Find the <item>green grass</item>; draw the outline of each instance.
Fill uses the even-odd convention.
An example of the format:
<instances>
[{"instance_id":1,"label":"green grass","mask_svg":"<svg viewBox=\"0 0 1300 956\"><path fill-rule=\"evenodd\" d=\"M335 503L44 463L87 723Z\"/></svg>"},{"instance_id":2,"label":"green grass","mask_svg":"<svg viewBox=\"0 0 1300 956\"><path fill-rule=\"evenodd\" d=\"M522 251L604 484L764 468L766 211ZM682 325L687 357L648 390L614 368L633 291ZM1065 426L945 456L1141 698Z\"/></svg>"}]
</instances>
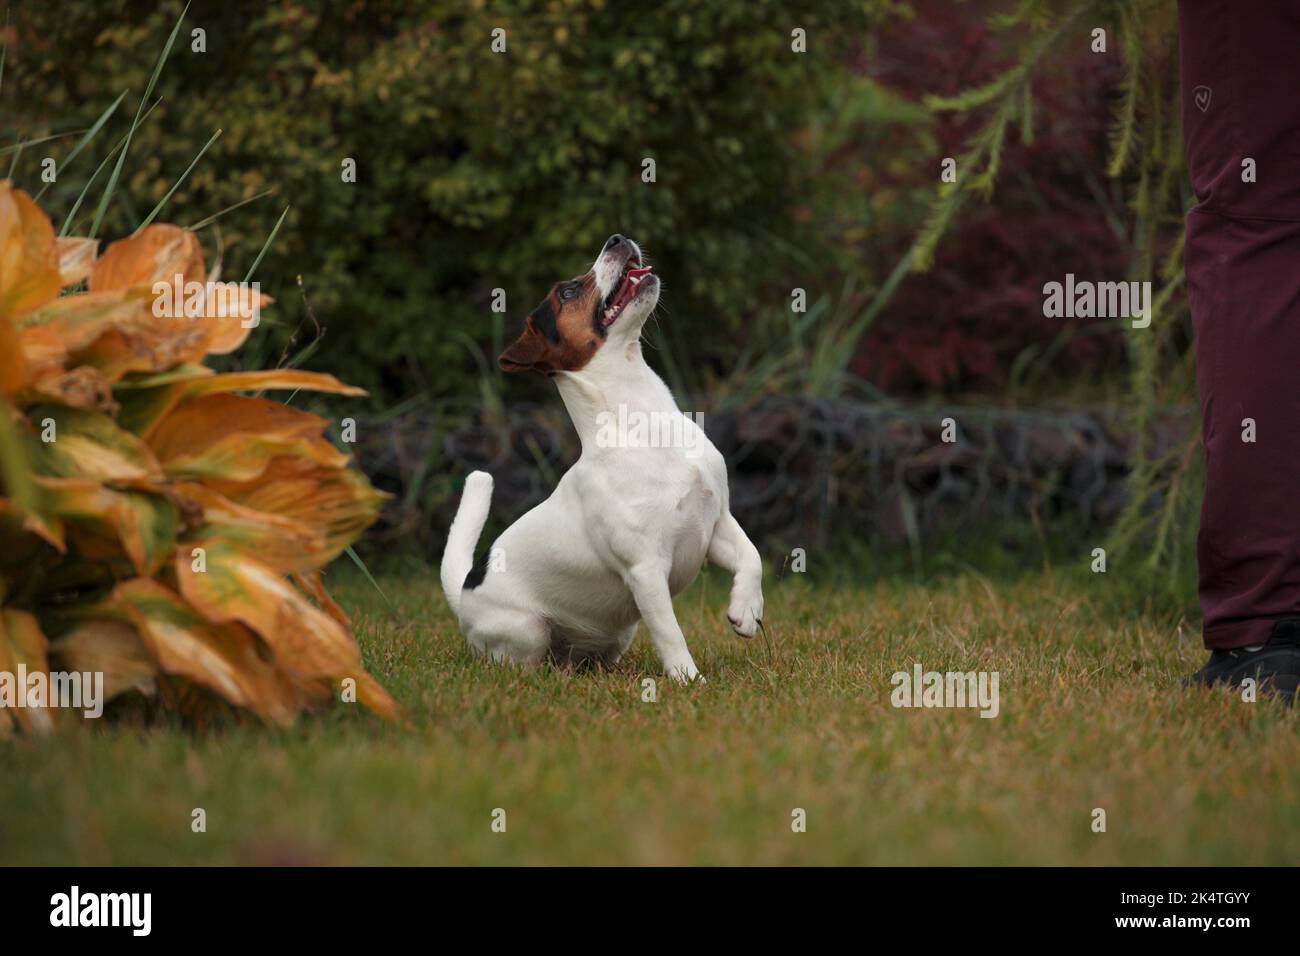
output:
<instances>
[{"instance_id":1,"label":"green grass","mask_svg":"<svg viewBox=\"0 0 1300 956\"><path fill-rule=\"evenodd\" d=\"M1191 627L1125 611L1117 577L1038 574L994 582L972 571L919 585L893 578L857 587L817 587L801 574L767 582L770 647L732 635L723 618L727 581L713 572L678 599L678 612L708 684L683 688L664 682L643 634L616 672L592 673L505 668L472 659L453 625L432 571L411 566L379 576L391 609L355 569L341 562L330 573L339 597L354 613L368 666L406 706L408 723L391 727L348 705L284 731L243 724L203 733L120 720L54 739L22 738L0 746L0 863L677 864L1280 864L1300 859L1300 747L1296 711L1268 702L1248 705L1232 695L1182 691L1176 681L1204 656ZM971 711L893 709L888 677L916 660L928 669L995 670L1000 674L1001 714L984 720ZM642 703L641 681L658 678L658 702ZM791 832L791 810L807 810L807 833ZM507 810L507 833L490 831L493 808ZM207 833L191 833L191 810L206 810ZM1090 830L1095 807L1107 810L1107 833Z\"/></svg>"}]
</instances>

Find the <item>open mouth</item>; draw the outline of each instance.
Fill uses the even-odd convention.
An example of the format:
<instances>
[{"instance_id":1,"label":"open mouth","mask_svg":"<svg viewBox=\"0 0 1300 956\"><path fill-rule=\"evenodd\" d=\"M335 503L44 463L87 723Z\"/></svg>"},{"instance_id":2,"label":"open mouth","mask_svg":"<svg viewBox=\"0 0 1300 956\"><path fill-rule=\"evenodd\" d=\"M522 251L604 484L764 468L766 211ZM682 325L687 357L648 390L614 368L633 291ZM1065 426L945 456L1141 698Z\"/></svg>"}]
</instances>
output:
<instances>
[{"instance_id":1,"label":"open mouth","mask_svg":"<svg viewBox=\"0 0 1300 956\"><path fill-rule=\"evenodd\" d=\"M645 276L651 272L651 266L640 267L640 256L634 253L627 259L614 290L607 299L601 327L607 328L613 324L627 305L634 299Z\"/></svg>"}]
</instances>

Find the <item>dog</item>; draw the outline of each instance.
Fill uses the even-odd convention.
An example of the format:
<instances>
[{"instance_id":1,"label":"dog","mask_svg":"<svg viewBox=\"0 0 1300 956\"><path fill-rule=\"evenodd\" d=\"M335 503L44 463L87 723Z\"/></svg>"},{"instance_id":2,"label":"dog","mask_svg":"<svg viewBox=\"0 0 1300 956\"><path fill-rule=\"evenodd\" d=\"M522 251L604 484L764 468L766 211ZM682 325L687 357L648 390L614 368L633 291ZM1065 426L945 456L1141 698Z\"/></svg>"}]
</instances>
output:
<instances>
[{"instance_id":1,"label":"dog","mask_svg":"<svg viewBox=\"0 0 1300 956\"><path fill-rule=\"evenodd\" d=\"M752 638L763 619L761 556L731 513L726 462L695 421L680 411L668 387L644 360L640 343L642 327L658 303L660 284L635 242L616 234L608 239L589 272L556 284L525 321L521 336L498 357L505 372L544 372L556 385L581 441L581 457L560 479L554 493L511 525L475 564L474 552L488 514L493 484L487 472L470 473L447 537L440 573L444 593L472 650L491 659L537 664L547 660L612 666L626 652L642 620L667 675L683 684L701 677L674 612L672 598L691 584L707 559L734 576L727 615L735 633ZM671 420L680 441L652 446L643 441L610 440L610 424L634 416Z\"/></svg>"}]
</instances>

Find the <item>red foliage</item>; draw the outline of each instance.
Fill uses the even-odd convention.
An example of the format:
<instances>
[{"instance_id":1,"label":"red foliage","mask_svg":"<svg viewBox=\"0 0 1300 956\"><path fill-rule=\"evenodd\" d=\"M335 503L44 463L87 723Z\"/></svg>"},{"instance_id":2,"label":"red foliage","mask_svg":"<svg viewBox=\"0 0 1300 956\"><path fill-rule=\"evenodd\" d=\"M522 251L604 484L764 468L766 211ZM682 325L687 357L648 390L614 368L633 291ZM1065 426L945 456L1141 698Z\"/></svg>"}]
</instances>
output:
<instances>
[{"instance_id":1,"label":"red foliage","mask_svg":"<svg viewBox=\"0 0 1300 956\"><path fill-rule=\"evenodd\" d=\"M1109 225L1096 192L1118 196L1105 174L1118 57L1090 53L1088 29L1080 28L1074 52L1051 63L1035 85L1034 142L1025 146L1010 129L992 202L970 199L938 249L932 271L907 277L860 346L853 370L891 393L926 390L993 392L1003 388L1013 361L1028 346L1046 347L1074 322L1042 316L1043 284L1072 272L1081 279L1119 280L1127 273L1123 241ZM1004 37L984 25L988 4L955 4L921 1L914 18L896 23L878 37L878 54L861 65L877 81L913 101L930 94L951 95L988 81L1007 66ZM1112 334L1072 337L1054 361L1052 371L1074 374L1099 368L1123 351L1118 325ZM885 183L897 189L935 188L942 156L959 156L967 136L985 118L966 119L943 113L936 131L941 152L911 178ZM914 237L907 235L867 251L881 276L898 260Z\"/></svg>"}]
</instances>

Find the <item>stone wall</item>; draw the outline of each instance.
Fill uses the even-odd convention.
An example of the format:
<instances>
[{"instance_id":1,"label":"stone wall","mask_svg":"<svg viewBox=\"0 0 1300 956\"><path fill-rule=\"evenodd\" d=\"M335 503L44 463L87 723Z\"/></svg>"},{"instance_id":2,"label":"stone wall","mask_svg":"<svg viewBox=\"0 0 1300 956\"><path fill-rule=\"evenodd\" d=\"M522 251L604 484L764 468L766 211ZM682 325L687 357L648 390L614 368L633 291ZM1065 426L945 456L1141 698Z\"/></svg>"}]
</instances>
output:
<instances>
[{"instance_id":1,"label":"stone wall","mask_svg":"<svg viewBox=\"0 0 1300 956\"><path fill-rule=\"evenodd\" d=\"M907 538L1001 523L1067 520L1076 528L1102 528L1122 510L1132 439L1104 414L1088 410L1029 410L966 406L906 406L771 396L747 408L704 413L702 426L729 462L733 511L757 543L821 545L843 534L891 543ZM357 460L377 484L396 495L372 537L381 541L402 539L439 552L466 473L480 467L494 475L493 521L509 521L546 497L579 452L576 436L559 402L549 405L515 405L496 414L481 407L422 406L358 424ZM1195 409L1173 409L1158 417L1152 438L1158 452L1186 443L1196 425Z\"/></svg>"}]
</instances>

